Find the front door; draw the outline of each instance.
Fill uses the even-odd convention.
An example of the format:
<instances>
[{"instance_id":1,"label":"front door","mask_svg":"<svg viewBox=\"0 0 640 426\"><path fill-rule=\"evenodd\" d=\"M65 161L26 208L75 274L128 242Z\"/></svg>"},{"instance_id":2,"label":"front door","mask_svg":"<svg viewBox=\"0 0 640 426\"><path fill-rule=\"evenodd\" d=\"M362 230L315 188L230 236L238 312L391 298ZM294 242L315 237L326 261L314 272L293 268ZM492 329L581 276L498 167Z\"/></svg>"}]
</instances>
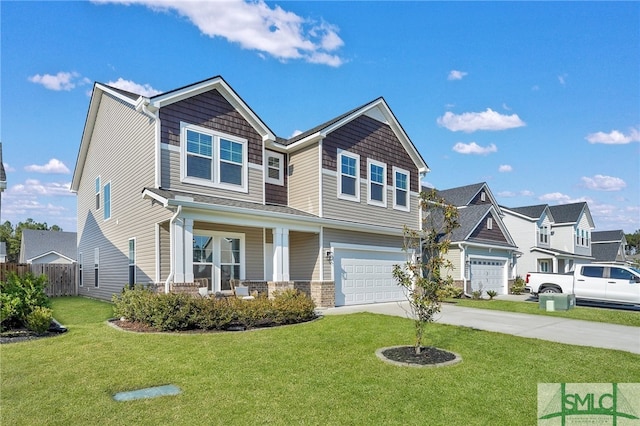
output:
<instances>
[{"instance_id":1,"label":"front door","mask_svg":"<svg viewBox=\"0 0 640 426\"><path fill-rule=\"evenodd\" d=\"M244 235L235 233L201 232L194 232L193 245L193 261L194 279L208 279L208 291L214 292L231 290L230 279L244 279Z\"/></svg>"}]
</instances>

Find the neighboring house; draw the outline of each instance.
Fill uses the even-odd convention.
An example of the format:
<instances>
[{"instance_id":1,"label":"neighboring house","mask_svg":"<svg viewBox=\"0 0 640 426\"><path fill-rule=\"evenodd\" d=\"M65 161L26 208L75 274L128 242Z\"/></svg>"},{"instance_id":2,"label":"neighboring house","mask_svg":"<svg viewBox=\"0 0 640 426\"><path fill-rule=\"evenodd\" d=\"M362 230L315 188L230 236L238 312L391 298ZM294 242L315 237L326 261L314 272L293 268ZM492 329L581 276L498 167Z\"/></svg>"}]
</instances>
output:
<instances>
[{"instance_id":1,"label":"neighboring house","mask_svg":"<svg viewBox=\"0 0 640 426\"><path fill-rule=\"evenodd\" d=\"M30 264L72 264L76 261L77 245L77 234L74 232L50 231L23 229L22 233L20 255L19 262Z\"/></svg>"},{"instance_id":2,"label":"neighboring house","mask_svg":"<svg viewBox=\"0 0 640 426\"><path fill-rule=\"evenodd\" d=\"M514 267L519 251L502 220L502 213L487 184L485 182L444 190L440 190L436 193L450 204L457 207L459 227L452 232L450 246L447 257L453 264L453 269L450 274L456 284L462 287L466 295L470 295L475 291L495 290L498 294L508 294L509 285L515 277L513 273Z\"/></svg>"},{"instance_id":3,"label":"neighboring house","mask_svg":"<svg viewBox=\"0 0 640 426\"><path fill-rule=\"evenodd\" d=\"M557 272L562 273L572 271L576 264L589 263L595 260L591 252L591 235L594 225L590 211L586 202L552 206L545 204L513 208L501 206L501 210L504 214L503 220L519 249L522 253L517 265L517 274L523 276L528 272Z\"/></svg>"},{"instance_id":4,"label":"neighboring house","mask_svg":"<svg viewBox=\"0 0 640 426\"><path fill-rule=\"evenodd\" d=\"M6 247L6 242L0 242L0 263L6 263L7 254Z\"/></svg>"},{"instance_id":5,"label":"neighboring house","mask_svg":"<svg viewBox=\"0 0 640 426\"><path fill-rule=\"evenodd\" d=\"M591 233L592 255L597 263L627 264L626 251L627 242L623 230L611 230L609 231L595 231Z\"/></svg>"},{"instance_id":6,"label":"neighboring house","mask_svg":"<svg viewBox=\"0 0 640 426\"><path fill-rule=\"evenodd\" d=\"M241 280L253 290L270 292L278 288L299 288L312 296L319 307L400 300L405 297L392 276L392 266L414 255L403 252L403 226L420 227L419 191L421 178L429 168L382 97L289 139L278 137L220 76L151 97L145 97L98 83L94 85L71 187L78 197L78 257L81 270L80 294L109 300L125 286L136 283L156 285L166 292L206 286L210 293L230 291L232 280Z\"/></svg>"}]
</instances>

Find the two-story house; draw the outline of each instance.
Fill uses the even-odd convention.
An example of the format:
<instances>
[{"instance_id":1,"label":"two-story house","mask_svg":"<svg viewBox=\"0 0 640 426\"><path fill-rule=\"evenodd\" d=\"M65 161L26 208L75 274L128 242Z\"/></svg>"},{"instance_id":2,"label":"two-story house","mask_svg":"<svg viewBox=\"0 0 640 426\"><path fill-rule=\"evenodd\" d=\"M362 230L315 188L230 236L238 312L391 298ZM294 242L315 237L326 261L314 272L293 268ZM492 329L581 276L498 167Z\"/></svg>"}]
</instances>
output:
<instances>
[{"instance_id":1,"label":"two-story house","mask_svg":"<svg viewBox=\"0 0 640 426\"><path fill-rule=\"evenodd\" d=\"M446 258L452 263L453 268L449 273L455 284L461 287L465 295L471 296L474 291L484 292L493 290L500 294L508 294L510 285L515 277L513 273L519 252L517 247L502 220L502 212L487 184L483 182L470 185L437 191L439 196L457 208L459 226L450 234L451 242Z\"/></svg>"},{"instance_id":2,"label":"two-story house","mask_svg":"<svg viewBox=\"0 0 640 426\"><path fill-rule=\"evenodd\" d=\"M594 260L591 254L591 233L594 228L594 223L587 203L582 201L577 203L551 206L544 204L512 208L502 206L501 210L504 214L504 222L522 254L517 263L517 274L523 276L528 272L557 272L562 273L572 271L576 264L588 263Z\"/></svg>"},{"instance_id":3,"label":"two-story house","mask_svg":"<svg viewBox=\"0 0 640 426\"><path fill-rule=\"evenodd\" d=\"M253 290L269 292L279 288L296 287L310 294L320 307L399 300L405 297L391 274L392 266L416 255L402 251L404 225L415 228L421 224L419 204L420 179L429 168L382 97L289 139L278 137L220 76L150 97L143 96L98 83L94 85L71 188L77 193L79 286L80 294L106 299L133 283L152 284L167 292L197 286L211 293L229 291L232 280L241 280Z\"/></svg>"}]
</instances>

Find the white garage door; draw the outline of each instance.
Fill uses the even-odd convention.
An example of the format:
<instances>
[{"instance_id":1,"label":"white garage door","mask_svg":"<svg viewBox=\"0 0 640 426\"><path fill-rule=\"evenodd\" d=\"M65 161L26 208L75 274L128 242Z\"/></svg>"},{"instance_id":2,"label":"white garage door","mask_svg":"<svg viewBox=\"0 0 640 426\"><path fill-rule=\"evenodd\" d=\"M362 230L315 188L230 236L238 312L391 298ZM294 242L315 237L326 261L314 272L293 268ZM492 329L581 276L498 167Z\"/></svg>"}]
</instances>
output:
<instances>
[{"instance_id":1,"label":"white garage door","mask_svg":"<svg viewBox=\"0 0 640 426\"><path fill-rule=\"evenodd\" d=\"M497 294L505 294L505 283L506 279L505 274L505 261L501 260L475 259L472 258L470 263L470 274L472 291L481 290L485 296L488 290L493 290L497 292Z\"/></svg>"},{"instance_id":2,"label":"white garage door","mask_svg":"<svg viewBox=\"0 0 640 426\"><path fill-rule=\"evenodd\" d=\"M377 249L342 249L334 249L334 277L336 292L336 306L396 301L406 300L402 289L392 275L393 265L406 263L406 253L401 251L389 251L385 248Z\"/></svg>"}]
</instances>

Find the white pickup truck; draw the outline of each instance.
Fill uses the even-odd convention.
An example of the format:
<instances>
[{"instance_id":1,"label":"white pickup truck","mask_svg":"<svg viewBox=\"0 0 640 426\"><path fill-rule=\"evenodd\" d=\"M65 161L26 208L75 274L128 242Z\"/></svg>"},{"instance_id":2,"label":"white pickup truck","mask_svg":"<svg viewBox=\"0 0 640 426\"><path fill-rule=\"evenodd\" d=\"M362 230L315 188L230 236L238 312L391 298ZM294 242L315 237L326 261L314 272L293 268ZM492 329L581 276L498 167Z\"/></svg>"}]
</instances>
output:
<instances>
[{"instance_id":1,"label":"white pickup truck","mask_svg":"<svg viewBox=\"0 0 640 426\"><path fill-rule=\"evenodd\" d=\"M540 293L562 293L575 294L576 299L601 301L624 304L640 305L640 270L635 268L623 266L604 264L586 264L577 266L573 272L562 274L531 272L526 275L525 290L536 296Z\"/></svg>"}]
</instances>

